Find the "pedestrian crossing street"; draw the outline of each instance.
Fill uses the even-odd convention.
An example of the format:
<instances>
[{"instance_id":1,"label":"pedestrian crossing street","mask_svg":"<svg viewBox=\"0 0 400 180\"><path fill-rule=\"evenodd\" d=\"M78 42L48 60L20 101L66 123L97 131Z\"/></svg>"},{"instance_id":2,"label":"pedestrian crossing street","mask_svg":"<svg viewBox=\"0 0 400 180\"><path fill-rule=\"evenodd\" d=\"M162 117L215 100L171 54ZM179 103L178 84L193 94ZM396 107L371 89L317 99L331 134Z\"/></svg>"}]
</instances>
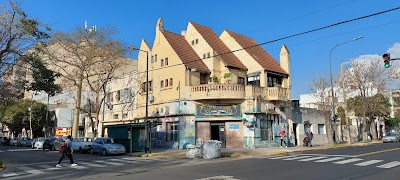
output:
<instances>
[{"instance_id":1,"label":"pedestrian crossing street","mask_svg":"<svg viewBox=\"0 0 400 180\"><path fill-rule=\"evenodd\" d=\"M110 166L137 165L142 165L154 163L161 163L176 164L183 163L187 161L186 159L168 159L148 158L126 157L121 158L116 158L98 159L85 161L81 161L77 160L76 162L79 166L70 166L68 160L64 160L64 163L60 164L64 167L59 168L55 167L56 162L51 162L39 164L31 164L16 166L10 166L4 171L0 173L0 179L5 178L24 175L33 174L38 174L55 171L64 170L62 171L77 170L87 170L93 168L105 168Z\"/></svg>"},{"instance_id":2,"label":"pedestrian crossing street","mask_svg":"<svg viewBox=\"0 0 400 180\"><path fill-rule=\"evenodd\" d=\"M263 157L257 158L260 159L269 159L273 160L292 161L306 162L323 163L331 163L339 165L351 164L356 166L363 167L370 166L374 166L377 168L387 169L392 168L399 166L400 166L400 161L395 161L373 160L366 160L355 156L337 155L312 154L297 154L295 155L290 155Z\"/></svg>"}]
</instances>

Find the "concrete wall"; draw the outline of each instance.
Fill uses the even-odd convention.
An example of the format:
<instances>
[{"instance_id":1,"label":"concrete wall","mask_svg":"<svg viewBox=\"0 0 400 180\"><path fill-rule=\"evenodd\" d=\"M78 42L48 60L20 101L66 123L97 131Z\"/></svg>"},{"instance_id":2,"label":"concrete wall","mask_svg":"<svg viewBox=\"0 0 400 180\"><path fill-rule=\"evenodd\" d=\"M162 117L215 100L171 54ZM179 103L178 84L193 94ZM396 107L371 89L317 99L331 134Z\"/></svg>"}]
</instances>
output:
<instances>
[{"instance_id":1,"label":"concrete wall","mask_svg":"<svg viewBox=\"0 0 400 180\"><path fill-rule=\"evenodd\" d=\"M315 145L319 145L328 143L328 141L326 133L326 129L325 120L323 114L319 111L315 109L307 108L300 107L300 108L297 107L293 107L292 114L293 119L293 123L297 124L296 132L297 142L298 145L303 145L303 140L306 135L307 131L306 133L305 127L310 127L310 131L314 133L314 138L312 144ZM319 124L325 126L321 129L318 128Z\"/></svg>"},{"instance_id":2,"label":"concrete wall","mask_svg":"<svg viewBox=\"0 0 400 180\"><path fill-rule=\"evenodd\" d=\"M203 141L210 140L211 138L210 122L196 122L196 138L198 139L202 139Z\"/></svg>"}]
</instances>

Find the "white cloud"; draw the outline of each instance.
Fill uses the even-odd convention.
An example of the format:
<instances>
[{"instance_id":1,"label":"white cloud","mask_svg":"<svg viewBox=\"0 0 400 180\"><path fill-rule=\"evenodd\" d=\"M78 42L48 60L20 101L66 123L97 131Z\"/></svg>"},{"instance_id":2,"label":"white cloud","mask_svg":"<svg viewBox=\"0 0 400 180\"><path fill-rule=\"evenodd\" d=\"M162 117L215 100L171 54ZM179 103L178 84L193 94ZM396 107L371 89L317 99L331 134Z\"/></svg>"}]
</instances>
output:
<instances>
[{"instance_id":1,"label":"white cloud","mask_svg":"<svg viewBox=\"0 0 400 180\"><path fill-rule=\"evenodd\" d=\"M391 58L400 58L400 43L396 43L386 51L389 53L390 53Z\"/></svg>"}]
</instances>

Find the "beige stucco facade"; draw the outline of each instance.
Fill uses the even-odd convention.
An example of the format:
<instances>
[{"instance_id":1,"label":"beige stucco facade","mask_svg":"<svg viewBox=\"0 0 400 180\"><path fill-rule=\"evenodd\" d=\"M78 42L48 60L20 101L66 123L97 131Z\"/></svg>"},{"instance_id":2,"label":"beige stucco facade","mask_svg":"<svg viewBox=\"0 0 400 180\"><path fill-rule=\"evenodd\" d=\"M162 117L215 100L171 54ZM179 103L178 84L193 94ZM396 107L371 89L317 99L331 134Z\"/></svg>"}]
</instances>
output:
<instances>
[{"instance_id":1,"label":"beige stucco facade","mask_svg":"<svg viewBox=\"0 0 400 180\"><path fill-rule=\"evenodd\" d=\"M247 148L261 147L264 140L274 143L276 133L283 129L290 132L291 122L290 102L291 98L290 54L286 46L282 46L280 56L280 64L275 60L274 68L279 69L279 73L268 68L268 63L260 64L260 59L254 59L259 55L251 51L234 51L246 48L238 38L225 31L215 38L208 27L189 22L186 30L179 34L172 35L164 29L164 24L161 18L157 21L154 43L150 47L144 39L141 44L138 59L139 80L141 85L141 90L139 90L137 115L138 122L144 122L146 118L146 93L145 89L146 83L146 56L148 51L149 76L148 117L149 121L157 121L161 124L151 131L162 133L162 136L153 137L158 143L153 144L154 146L166 144L181 148L188 144L194 144L196 139L200 138L204 140L215 139L223 141L223 147L232 148L249 147ZM208 71L190 66L195 61L204 64ZM234 50L233 57L228 58L220 55ZM185 59L189 53L192 53L191 59ZM263 49L263 56L269 56ZM178 133L178 138L174 138L174 133ZM219 81L213 81L215 75ZM177 38L171 41L171 36Z\"/></svg>"}]
</instances>

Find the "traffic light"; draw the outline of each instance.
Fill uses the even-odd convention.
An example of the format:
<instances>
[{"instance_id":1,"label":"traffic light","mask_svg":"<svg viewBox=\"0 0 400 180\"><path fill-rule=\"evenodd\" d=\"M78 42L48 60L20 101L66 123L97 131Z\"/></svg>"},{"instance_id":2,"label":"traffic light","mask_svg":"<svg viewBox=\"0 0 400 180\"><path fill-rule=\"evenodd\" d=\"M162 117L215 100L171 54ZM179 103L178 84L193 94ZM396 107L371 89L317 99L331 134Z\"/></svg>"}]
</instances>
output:
<instances>
[{"instance_id":1,"label":"traffic light","mask_svg":"<svg viewBox=\"0 0 400 180\"><path fill-rule=\"evenodd\" d=\"M385 68L389 68L390 66L390 54L386 53L388 54L383 54L383 57L382 55L384 62L384 64Z\"/></svg>"}]
</instances>

